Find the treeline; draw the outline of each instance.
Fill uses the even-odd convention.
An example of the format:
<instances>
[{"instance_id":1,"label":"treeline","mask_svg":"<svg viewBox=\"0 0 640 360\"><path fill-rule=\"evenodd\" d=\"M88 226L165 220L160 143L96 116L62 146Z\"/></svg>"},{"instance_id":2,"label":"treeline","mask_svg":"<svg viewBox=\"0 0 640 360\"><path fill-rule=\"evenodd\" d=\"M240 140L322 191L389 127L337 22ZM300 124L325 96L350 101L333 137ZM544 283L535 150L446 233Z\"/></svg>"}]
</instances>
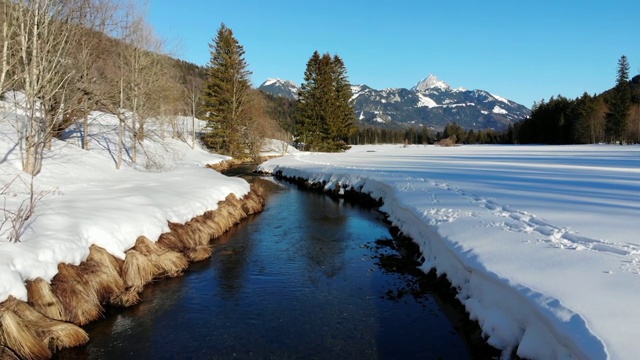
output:
<instances>
[{"instance_id":1,"label":"treeline","mask_svg":"<svg viewBox=\"0 0 640 360\"><path fill-rule=\"evenodd\" d=\"M625 144L640 143L640 74L629 81L628 77L629 65L624 55L618 63L618 70L617 83L615 87L599 95L590 95L586 93L575 99L569 99L562 96L552 97L547 101L543 100L538 103L534 104L530 117L513 125L514 143L565 144L615 143Z\"/></svg>"},{"instance_id":2,"label":"treeline","mask_svg":"<svg viewBox=\"0 0 640 360\"><path fill-rule=\"evenodd\" d=\"M361 127L358 129L357 134L350 138L350 144L354 145L375 144L430 144L439 143L444 140L452 144L488 144L513 143L513 129L498 132L491 129L483 130L475 130L471 129L466 131L456 123L452 123L445 126L443 131L433 132L426 127L402 129L391 129L371 126Z\"/></svg>"}]
</instances>

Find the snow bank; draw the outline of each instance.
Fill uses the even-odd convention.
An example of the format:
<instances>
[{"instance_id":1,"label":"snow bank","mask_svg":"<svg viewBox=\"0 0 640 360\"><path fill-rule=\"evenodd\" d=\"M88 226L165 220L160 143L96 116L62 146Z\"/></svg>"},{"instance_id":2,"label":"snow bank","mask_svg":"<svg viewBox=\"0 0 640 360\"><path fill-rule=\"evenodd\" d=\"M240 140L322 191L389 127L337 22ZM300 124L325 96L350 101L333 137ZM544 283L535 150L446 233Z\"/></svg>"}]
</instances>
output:
<instances>
[{"instance_id":1,"label":"snow bank","mask_svg":"<svg viewBox=\"0 0 640 360\"><path fill-rule=\"evenodd\" d=\"M338 184L346 184L385 201L382 210L389 214L391 221L419 244L424 257L423 270L435 269L446 276L458 290L458 296L473 318L479 322L489 343L508 352L515 348L517 355L528 358L636 359L638 354L640 307L634 306L640 294L640 223L637 218L640 208L640 146L467 146L459 147L411 146L387 146L355 146L344 154L304 153L268 161L259 169L268 172L282 171L283 175L303 177L315 182L325 181L328 189Z\"/></svg>"},{"instance_id":2,"label":"snow bank","mask_svg":"<svg viewBox=\"0 0 640 360\"><path fill-rule=\"evenodd\" d=\"M18 243L12 243L7 240L9 224L5 224L0 230L0 303L10 295L23 300L27 299L24 282L40 277L48 281L56 274L58 263L78 264L89 256L89 245L96 244L122 259L125 251L133 246L138 236L143 235L155 241L161 233L169 231L167 221L182 223L209 210L216 210L217 203L233 192L239 199L249 192L249 183L239 178L228 178L203 166L223 161L228 157L208 153L195 144L171 138L174 132L169 123L161 120L149 121L145 130L147 138L139 147L137 163L131 161L130 134L127 133L124 166L119 170L114 169L117 156L117 118L103 113L95 112L89 116L89 150L80 149L83 130L80 125L66 132L66 141L54 140L51 151L46 153L42 172L34 180L35 193L42 196L42 200L37 202L35 214L29 221ZM25 120L14 102L0 102L0 180L5 187L2 193L5 211L0 213L0 219L5 220L28 198L30 177L21 171L20 158L14 124ZM183 133L190 134L191 119L181 117L175 125L180 126ZM202 123L198 121L195 126L201 127Z\"/></svg>"}]
</instances>

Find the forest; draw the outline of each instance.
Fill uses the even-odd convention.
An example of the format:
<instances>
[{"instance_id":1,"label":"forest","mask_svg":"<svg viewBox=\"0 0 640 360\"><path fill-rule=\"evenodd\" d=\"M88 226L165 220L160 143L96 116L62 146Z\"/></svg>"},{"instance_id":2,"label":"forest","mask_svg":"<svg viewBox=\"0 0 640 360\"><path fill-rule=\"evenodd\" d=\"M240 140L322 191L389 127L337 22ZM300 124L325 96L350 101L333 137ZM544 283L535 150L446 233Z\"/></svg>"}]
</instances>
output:
<instances>
[{"instance_id":1,"label":"forest","mask_svg":"<svg viewBox=\"0 0 640 360\"><path fill-rule=\"evenodd\" d=\"M630 81L624 80L623 86L619 85L598 95L590 95L586 93L575 99L569 99L561 95L553 97L546 101L542 100L534 105L530 117L513 125L514 142L518 143L563 144L582 144L605 143L634 144L640 143L640 75L636 75ZM616 116L616 107L621 108L618 112L622 114ZM621 96L623 104L617 103Z\"/></svg>"}]
</instances>

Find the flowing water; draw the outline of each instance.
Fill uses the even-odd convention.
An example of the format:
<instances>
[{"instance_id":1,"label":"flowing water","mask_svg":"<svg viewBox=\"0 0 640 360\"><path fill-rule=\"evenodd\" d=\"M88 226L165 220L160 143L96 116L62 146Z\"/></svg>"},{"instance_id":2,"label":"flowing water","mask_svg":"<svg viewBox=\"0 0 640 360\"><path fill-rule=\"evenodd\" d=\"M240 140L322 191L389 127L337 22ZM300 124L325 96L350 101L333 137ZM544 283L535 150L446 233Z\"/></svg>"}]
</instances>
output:
<instances>
[{"instance_id":1,"label":"flowing water","mask_svg":"<svg viewBox=\"0 0 640 360\"><path fill-rule=\"evenodd\" d=\"M91 338L89 345L59 352L57 358L120 359L313 359L466 359L474 352L443 310L439 299L423 289L419 279L397 261L402 261L415 270L415 262L399 257L397 247L380 213L269 182L271 188L264 212L250 218L213 242L213 258L191 266L183 277L160 280L142 292L143 303L128 309L108 309L104 319L85 327Z\"/></svg>"}]
</instances>

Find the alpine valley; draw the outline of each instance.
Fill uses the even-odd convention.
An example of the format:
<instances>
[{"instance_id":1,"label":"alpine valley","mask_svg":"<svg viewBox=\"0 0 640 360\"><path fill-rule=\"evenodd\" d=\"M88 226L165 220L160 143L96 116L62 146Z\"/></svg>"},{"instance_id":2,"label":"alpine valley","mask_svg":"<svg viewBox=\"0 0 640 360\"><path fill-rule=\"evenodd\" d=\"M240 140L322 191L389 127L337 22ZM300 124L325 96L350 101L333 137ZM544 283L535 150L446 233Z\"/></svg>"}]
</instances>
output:
<instances>
[{"instance_id":1,"label":"alpine valley","mask_svg":"<svg viewBox=\"0 0 640 360\"><path fill-rule=\"evenodd\" d=\"M403 88L393 88L377 90L365 85L352 85L353 100L359 125L369 125L392 128L402 128L426 126L431 129L440 130L450 123L456 123L465 129L484 130L489 129L504 130L511 124L528 116L531 112L527 107L502 97L483 90L469 90L462 88L452 88L432 74L409 89ZM257 88L273 95L296 99L298 88L296 84L287 80L269 79Z\"/></svg>"}]
</instances>

